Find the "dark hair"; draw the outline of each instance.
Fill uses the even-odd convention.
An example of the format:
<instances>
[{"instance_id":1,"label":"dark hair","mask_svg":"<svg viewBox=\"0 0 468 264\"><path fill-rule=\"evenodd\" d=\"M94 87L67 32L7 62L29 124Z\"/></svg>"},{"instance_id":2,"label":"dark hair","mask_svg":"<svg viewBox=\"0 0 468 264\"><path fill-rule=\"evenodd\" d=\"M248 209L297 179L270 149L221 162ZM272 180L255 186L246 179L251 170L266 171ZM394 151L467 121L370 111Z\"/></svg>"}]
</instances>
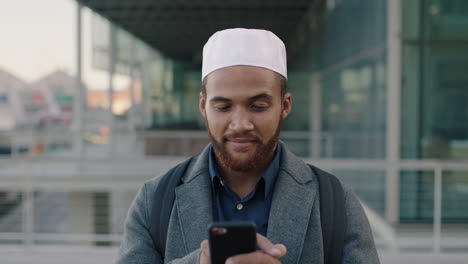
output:
<instances>
[{"instance_id":1,"label":"dark hair","mask_svg":"<svg viewBox=\"0 0 468 264\"><path fill-rule=\"evenodd\" d=\"M288 90L287 81L285 77L279 74L275 73L276 78L278 79L281 90L281 97L284 97ZM205 77L202 82L202 93L205 97L206 95L206 86L207 78Z\"/></svg>"},{"instance_id":2,"label":"dark hair","mask_svg":"<svg viewBox=\"0 0 468 264\"><path fill-rule=\"evenodd\" d=\"M287 81L285 77L279 74L276 75L280 83L281 93L281 97L285 97L283 96L288 92L288 88Z\"/></svg>"}]
</instances>

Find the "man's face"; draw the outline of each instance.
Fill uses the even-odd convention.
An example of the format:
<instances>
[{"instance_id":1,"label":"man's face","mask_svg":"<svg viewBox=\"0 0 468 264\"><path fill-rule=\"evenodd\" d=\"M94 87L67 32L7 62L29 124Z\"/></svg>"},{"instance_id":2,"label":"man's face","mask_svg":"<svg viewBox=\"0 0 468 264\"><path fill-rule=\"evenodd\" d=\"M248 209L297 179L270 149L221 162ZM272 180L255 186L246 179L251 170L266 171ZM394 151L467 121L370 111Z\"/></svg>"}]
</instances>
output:
<instances>
[{"instance_id":1,"label":"man's face","mask_svg":"<svg viewBox=\"0 0 468 264\"><path fill-rule=\"evenodd\" d=\"M250 66L232 66L216 70L206 77L205 94L200 93L200 110L205 119L208 132L218 161L229 168L236 171L246 171L265 166L272 158L278 139L281 127L281 122L289 113L291 109L291 97L289 92L282 97L279 78L275 72L263 68Z\"/></svg>"}]
</instances>

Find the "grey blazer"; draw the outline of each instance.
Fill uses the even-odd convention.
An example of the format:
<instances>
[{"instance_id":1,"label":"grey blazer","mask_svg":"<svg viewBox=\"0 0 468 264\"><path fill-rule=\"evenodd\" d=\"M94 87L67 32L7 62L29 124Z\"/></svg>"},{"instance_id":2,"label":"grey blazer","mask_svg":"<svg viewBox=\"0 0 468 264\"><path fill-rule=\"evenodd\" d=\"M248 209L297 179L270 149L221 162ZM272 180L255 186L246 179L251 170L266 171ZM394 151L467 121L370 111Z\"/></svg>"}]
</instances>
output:
<instances>
[{"instance_id":1,"label":"grey blazer","mask_svg":"<svg viewBox=\"0 0 468 264\"><path fill-rule=\"evenodd\" d=\"M154 194L159 181L159 176L146 182L140 189L130 208L125 222L123 240L120 247L116 263L136 263L140 264L161 263L199 263L199 258L201 241L208 238L207 226L212 222L212 202L210 182L208 171L208 146L198 157L193 160L182 179L183 184L176 188L176 196L169 223L165 255L163 260L160 253L154 248L149 229L152 221L149 217ZM279 260L283 263L323 263L323 250L320 220L319 201L317 177L303 161L287 150L283 143L282 148L280 168L274 191L269 220L267 236L273 243L283 243L287 248L287 254ZM369 223L359 202L353 192L345 186L345 204L347 220L343 263L379 263Z\"/></svg>"}]
</instances>

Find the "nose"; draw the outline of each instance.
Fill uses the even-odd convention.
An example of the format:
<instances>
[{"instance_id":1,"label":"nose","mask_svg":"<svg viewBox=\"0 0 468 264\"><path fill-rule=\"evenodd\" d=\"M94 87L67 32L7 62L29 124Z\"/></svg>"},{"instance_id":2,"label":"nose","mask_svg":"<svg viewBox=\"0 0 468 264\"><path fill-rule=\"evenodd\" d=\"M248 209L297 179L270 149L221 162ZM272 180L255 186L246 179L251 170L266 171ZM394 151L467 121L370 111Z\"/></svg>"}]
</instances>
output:
<instances>
[{"instance_id":1,"label":"nose","mask_svg":"<svg viewBox=\"0 0 468 264\"><path fill-rule=\"evenodd\" d=\"M238 109L232 113L231 118L229 125L229 129L234 132L239 133L250 131L254 129L254 125L249 114L245 111Z\"/></svg>"}]
</instances>

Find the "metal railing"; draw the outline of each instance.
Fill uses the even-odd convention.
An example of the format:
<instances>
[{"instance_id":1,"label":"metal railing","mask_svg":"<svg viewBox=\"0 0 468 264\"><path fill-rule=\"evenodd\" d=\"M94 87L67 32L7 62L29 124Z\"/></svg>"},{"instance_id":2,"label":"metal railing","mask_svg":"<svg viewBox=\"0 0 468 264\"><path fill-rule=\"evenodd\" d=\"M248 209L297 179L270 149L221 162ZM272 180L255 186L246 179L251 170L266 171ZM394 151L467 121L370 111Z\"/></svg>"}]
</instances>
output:
<instances>
[{"instance_id":1,"label":"metal railing","mask_svg":"<svg viewBox=\"0 0 468 264\"><path fill-rule=\"evenodd\" d=\"M433 210L432 249L434 253L441 253L442 215L442 186L443 172L448 171L467 172L466 177L468 177L468 163L461 161L420 160L402 160L396 163L389 163L384 160L305 160L308 162L312 162L323 168L331 170L338 169L353 170L357 170L361 171L366 170L384 170L389 167L396 168L399 172L404 171L427 172L433 172L434 182ZM388 223L371 209L364 204L366 212L375 231L383 236L388 247L392 250L399 250L398 241L393 225ZM464 243L447 243L451 246L460 246L468 249L468 239L462 239ZM399 196L399 193L394 194Z\"/></svg>"},{"instance_id":2,"label":"metal railing","mask_svg":"<svg viewBox=\"0 0 468 264\"><path fill-rule=\"evenodd\" d=\"M20 240L24 245L30 245L40 240L49 241L80 241L95 242L99 241L118 242L121 235L117 233L105 234L81 234L77 233L57 234L38 233L34 231L34 206L37 192L110 192L128 191L135 192L144 181L180 162L184 158L168 157L163 157L140 160L115 159L111 160L91 160L36 158L25 157L12 159L0 159L0 167L6 168L14 166L16 170L1 170L0 175L0 190L16 191L22 193L22 202L18 205L23 213L22 226L22 232L10 233L6 232L0 233L0 241ZM434 172L434 195L432 249L434 253L441 252L442 186L443 171L459 171L468 172L468 164L459 162L423 161L402 161L396 164L388 164L383 160L305 160L322 168L330 170L385 170L386 166L397 166L399 170L430 171ZM364 206L376 235L382 237L387 247L393 249L399 249L394 227L364 204Z\"/></svg>"}]
</instances>

